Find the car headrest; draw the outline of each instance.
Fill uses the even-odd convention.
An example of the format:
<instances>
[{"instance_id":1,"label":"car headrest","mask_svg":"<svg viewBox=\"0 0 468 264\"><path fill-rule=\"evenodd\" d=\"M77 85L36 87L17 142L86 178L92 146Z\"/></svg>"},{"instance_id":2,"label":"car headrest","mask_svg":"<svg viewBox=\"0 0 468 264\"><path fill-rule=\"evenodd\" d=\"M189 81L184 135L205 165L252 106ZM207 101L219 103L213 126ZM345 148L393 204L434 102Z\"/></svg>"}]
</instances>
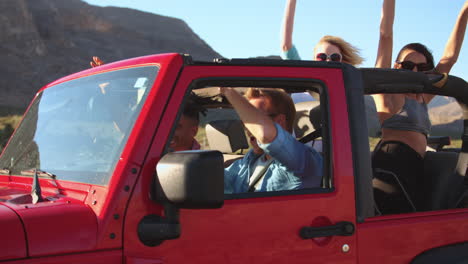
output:
<instances>
[{"instance_id":1,"label":"car headrest","mask_svg":"<svg viewBox=\"0 0 468 264\"><path fill-rule=\"evenodd\" d=\"M296 138L301 138L310 133L316 130L321 127L320 101L308 101L306 102L300 102L295 104L296 111L296 115L294 125L294 131Z\"/></svg>"},{"instance_id":2,"label":"car headrest","mask_svg":"<svg viewBox=\"0 0 468 264\"><path fill-rule=\"evenodd\" d=\"M217 150L223 153L233 153L241 149L248 149L249 147L245 134L242 122L239 120L217 120L208 123L205 128L206 132L206 136L208 140L209 145L211 150Z\"/></svg>"}]
</instances>

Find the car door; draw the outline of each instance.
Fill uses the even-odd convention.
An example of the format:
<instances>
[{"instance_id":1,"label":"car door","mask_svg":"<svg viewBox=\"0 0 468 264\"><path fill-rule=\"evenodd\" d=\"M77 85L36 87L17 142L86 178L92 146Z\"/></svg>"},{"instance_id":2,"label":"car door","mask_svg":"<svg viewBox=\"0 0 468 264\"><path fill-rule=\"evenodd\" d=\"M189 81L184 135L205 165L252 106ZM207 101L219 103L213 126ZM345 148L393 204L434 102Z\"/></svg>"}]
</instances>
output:
<instances>
[{"instance_id":1,"label":"car door","mask_svg":"<svg viewBox=\"0 0 468 264\"><path fill-rule=\"evenodd\" d=\"M429 207L419 211L378 215L367 218L357 226L357 235L359 247L358 257L359 263L464 263L468 258L467 252L468 212L466 201L459 200L466 187L465 166L460 176L454 166L462 165L467 162L463 158L466 154L466 146L462 146L461 151L455 153L453 148L440 152L427 151L423 160L423 180L418 180L417 190L424 194ZM402 93L413 93L431 91L446 96L455 96L462 107L466 107L466 83L463 79L453 76L444 76L449 79L442 89L433 87L431 83L437 82L439 77L435 74L424 75L420 73L414 73L376 69L361 69L367 77L366 81L367 93L379 93L394 92L397 88ZM466 112L462 112L463 118L466 119ZM447 118L446 113L439 118ZM379 208L378 198L375 206ZM411 201L411 197L407 196L407 201Z\"/></svg>"},{"instance_id":2,"label":"car door","mask_svg":"<svg viewBox=\"0 0 468 264\"><path fill-rule=\"evenodd\" d=\"M326 65L321 63L312 63L307 67L290 67L274 65L250 65L198 64L194 63L185 66L179 77L161 123L173 128L165 130L159 128L154 138L161 139L154 142L148 160L157 160L168 144L160 141L168 141L183 107L184 97L193 90L223 85L232 86L237 85L267 87L284 87L286 91L311 87L321 93L321 102L324 139L324 173L326 180L324 187L298 190L255 193L226 194L223 208L215 209L180 209L180 219L181 234L179 238L162 241L153 247L134 241L125 245L125 255L137 258L158 260L164 263L179 263L183 262L202 263L356 263L357 247L354 231L356 217L352 155L350 147L350 139L342 69L339 63L334 67L319 67Z\"/></svg>"}]
</instances>

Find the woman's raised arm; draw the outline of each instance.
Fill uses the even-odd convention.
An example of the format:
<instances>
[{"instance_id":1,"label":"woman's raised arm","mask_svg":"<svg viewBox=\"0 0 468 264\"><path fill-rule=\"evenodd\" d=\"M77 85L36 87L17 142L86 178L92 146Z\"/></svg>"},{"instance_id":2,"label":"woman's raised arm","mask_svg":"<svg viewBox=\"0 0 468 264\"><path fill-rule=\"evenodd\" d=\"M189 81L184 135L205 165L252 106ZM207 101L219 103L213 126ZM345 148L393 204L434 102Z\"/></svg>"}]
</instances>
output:
<instances>
[{"instance_id":1,"label":"woman's raised arm","mask_svg":"<svg viewBox=\"0 0 468 264\"><path fill-rule=\"evenodd\" d=\"M446 44L444 52L442 57L436 67L436 71L443 73L449 73L451 69L456 62L458 58L462 45L466 29L468 17L468 0L464 4L460 12L457 20L448 40Z\"/></svg>"},{"instance_id":2,"label":"woman's raised arm","mask_svg":"<svg viewBox=\"0 0 468 264\"><path fill-rule=\"evenodd\" d=\"M393 27L395 12L395 0L384 0L383 2L381 19L380 28L380 33L378 50L375 67L380 68L392 68L392 57L393 35Z\"/></svg>"},{"instance_id":3,"label":"woman's raised arm","mask_svg":"<svg viewBox=\"0 0 468 264\"><path fill-rule=\"evenodd\" d=\"M281 51L286 52L292 48L292 37L294 24L294 20L296 4L296 0L287 0L285 10L282 27L282 32Z\"/></svg>"}]
</instances>

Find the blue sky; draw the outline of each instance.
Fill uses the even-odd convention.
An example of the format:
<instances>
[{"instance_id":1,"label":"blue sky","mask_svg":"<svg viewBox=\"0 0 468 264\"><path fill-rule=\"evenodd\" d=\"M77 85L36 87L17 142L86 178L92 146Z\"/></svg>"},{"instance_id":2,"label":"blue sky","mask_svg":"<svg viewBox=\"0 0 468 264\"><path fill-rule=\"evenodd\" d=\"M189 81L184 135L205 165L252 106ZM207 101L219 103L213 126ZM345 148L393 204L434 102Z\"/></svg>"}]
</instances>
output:
<instances>
[{"instance_id":1,"label":"blue sky","mask_svg":"<svg viewBox=\"0 0 468 264\"><path fill-rule=\"evenodd\" d=\"M156 14L182 19L203 39L215 50L223 56L229 58L240 58L273 55L279 55L280 31L285 4L285 0L166 0L84 0L90 4L101 6L116 6L136 9ZM297 0L295 26L293 40L303 59L312 59L313 47L322 36L327 34L340 36L360 49L365 61L361 67L373 67L377 50L379 28L382 0L359 0L355 1L345 0ZM432 50L436 63L440 59L447 40L460 10L465 0L399 0L396 4L396 14L394 28L394 56L403 45L412 42L420 42L426 45ZM457 63L452 69L451 74L456 75L468 80L468 36L466 38Z\"/></svg>"}]
</instances>

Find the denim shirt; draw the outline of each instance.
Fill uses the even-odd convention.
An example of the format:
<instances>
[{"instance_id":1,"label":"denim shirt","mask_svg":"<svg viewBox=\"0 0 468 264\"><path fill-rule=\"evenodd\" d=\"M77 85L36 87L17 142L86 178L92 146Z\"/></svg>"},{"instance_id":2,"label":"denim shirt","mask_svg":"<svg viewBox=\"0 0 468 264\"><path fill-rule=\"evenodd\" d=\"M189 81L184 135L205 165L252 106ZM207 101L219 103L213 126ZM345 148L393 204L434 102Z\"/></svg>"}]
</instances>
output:
<instances>
[{"instance_id":1,"label":"denim shirt","mask_svg":"<svg viewBox=\"0 0 468 264\"><path fill-rule=\"evenodd\" d=\"M262 184L256 191L270 191L291 190L303 188L308 188L319 187L321 183L323 167L323 159L320 153L313 149L297 141L291 134L287 132L276 123L277 136L271 143L258 145L262 149L274 159L265 172ZM255 169L253 166L256 160L261 155L257 155L251 150L241 159L236 161L225 169L224 180L224 191L226 194L247 192L249 188L249 178Z\"/></svg>"}]
</instances>

